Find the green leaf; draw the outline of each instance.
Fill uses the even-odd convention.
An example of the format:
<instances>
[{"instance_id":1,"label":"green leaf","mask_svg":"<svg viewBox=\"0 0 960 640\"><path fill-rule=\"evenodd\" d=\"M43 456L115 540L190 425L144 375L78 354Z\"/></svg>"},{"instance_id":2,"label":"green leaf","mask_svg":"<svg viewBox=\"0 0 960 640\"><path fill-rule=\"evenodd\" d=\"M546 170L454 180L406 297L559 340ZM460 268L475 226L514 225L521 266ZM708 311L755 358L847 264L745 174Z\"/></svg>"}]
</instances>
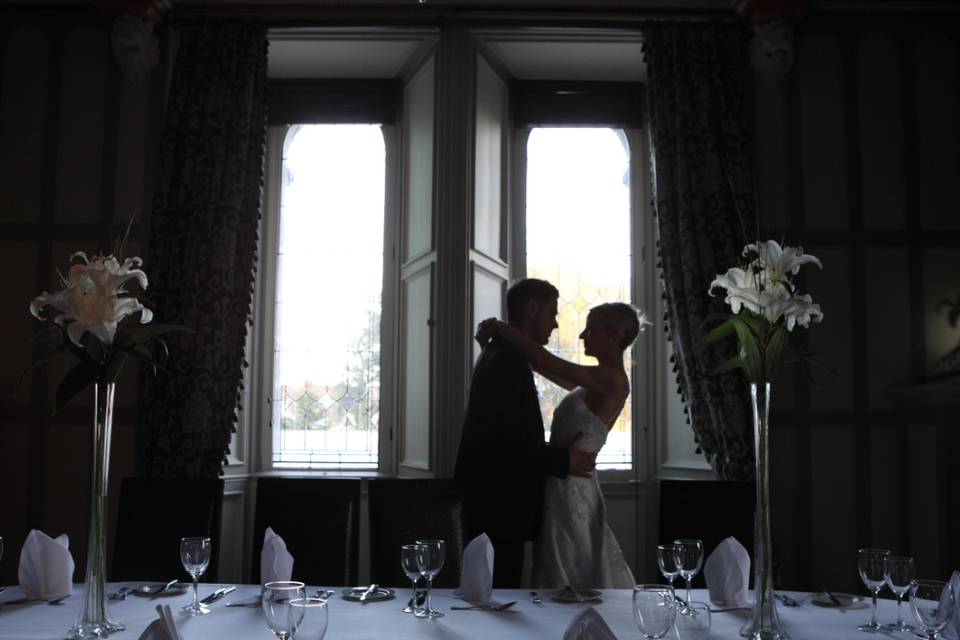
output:
<instances>
[{"instance_id":1,"label":"green leaf","mask_svg":"<svg viewBox=\"0 0 960 640\"><path fill-rule=\"evenodd\" d=\"M115 382L127 358L127 353L122 350L115 350L113 355L108 362L104 376L107 382Z\"/></svg>"},{"instance_id":2,"label":"green leaf","mask_svg":"<svg viewBox=\"0 0 960 640\"><path fill-rule=\"evenodd\" d=\"M727 371L738 368L741 368L743 364L742 358L738 355L727 360L710 371L707 375L718 375Z\"/></svg>"},{"instance_id":3,"label":"green leaf","mask_svg":"<svg viewBox=\"0 0 960 640\"><path fill-rule=\"evenodd\" d=\"M765 381L772 381L778 369L784 358L784 354L789 350L789 333L783 324L772 325L771 331L766 346L764 355L765 365Z\"/></svg>"},{"instance_id":4,"label":"green leaf","mask_svg":"<svg viewBox=\"0 0 960 640\"><path fill-rule=\"evenodd\" d=\"M81 391L92 383L96 381L99 368L91 360L82 360L80 363L68 372L59 386L56 392L53 414L56 415L58 409L64 405Z\"/></svg>"},{"instance_id":5,"label":"green leaf","mask_svg":"<svg viewBox=\"0 0 960 640\"><path fill-rule=\"evenodd\" d=\"M733 333L735 329L732 321L732 317L727 317L724 322L708 332L697 341L696 347L701 348L719 341L724 338Z\"/></svg>"}]
</instances>

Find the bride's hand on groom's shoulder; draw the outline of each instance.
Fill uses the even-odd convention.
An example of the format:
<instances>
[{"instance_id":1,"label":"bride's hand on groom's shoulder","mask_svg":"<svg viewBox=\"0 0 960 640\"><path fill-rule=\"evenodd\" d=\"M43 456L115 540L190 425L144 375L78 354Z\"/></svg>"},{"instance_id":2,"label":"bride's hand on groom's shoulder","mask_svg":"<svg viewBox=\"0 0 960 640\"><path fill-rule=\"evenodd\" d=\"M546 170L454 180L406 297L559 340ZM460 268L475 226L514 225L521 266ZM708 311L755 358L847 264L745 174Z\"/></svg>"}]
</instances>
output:
<instances>
[{"instance_id":1,"label":"bride's hand on groom's shoulder","mask_svg":"<svg viewBox=\"0 0 960 640\"><path fill-rule=\"evenodd\" d=\"M480 322L477 327L475 338L481 347L485 346L496 333L496 328L497 318L487 318Z\"/></svg>"},{"instance_id":2,"label":"bride's hand on groom's shoulder","mask_svg":"<svg viewBox=\"0 0 960 640\"><path fill-rule=\"evenodd\" d=\"M579 443L583 436L581 431L568 446L569 458L568 474L587 478L592 477L597 453L584 450L579 447Z\"/></svg>"}]
</instances>

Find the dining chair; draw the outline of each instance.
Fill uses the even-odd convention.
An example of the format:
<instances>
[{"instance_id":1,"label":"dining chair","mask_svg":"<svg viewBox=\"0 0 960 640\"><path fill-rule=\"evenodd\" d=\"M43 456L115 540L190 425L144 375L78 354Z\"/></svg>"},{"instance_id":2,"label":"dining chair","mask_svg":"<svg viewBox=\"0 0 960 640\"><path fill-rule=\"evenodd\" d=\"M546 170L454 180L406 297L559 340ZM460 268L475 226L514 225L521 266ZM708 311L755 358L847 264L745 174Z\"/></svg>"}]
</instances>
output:
<instances>
[{"instance_id":1,"label":"dining chair","mask_svg":"<svg viewBox=\"0 0 960 640\"><path fill-rule=\"evenodd\" d=\"M446 558L442 569L433 582L434 586L448 588L459 586L465 533L463 498L451 479L373 479L368 482L370 517L370 561L372 582L394 586L410 584L400 565L400 546L421 539L444 539L446 547Z\"/></svg>"},{"instance_id":2,"label":"dining chair","mask_svg":"<svg viewBox=\"0 0 960 640\"><path fill-rule=\"evenodd\" d=\"M119 510L110 575L112 581L134 580L153 581L165 581L186 575L180 560L179 547L181 538L191 536L204 536L212 538L211 562L203 575L203 581L217 582L221 519L224 482L219 478L157 478L129 477L122 480L120 495Z\"/></svg>"},{"instance_id":3,"label":"dining chair","mask_svg":"<svg viewBox=\"0 0 960 640\"><path fill-rule=\"evenodd\" d=\"M252 583L261 584L260 559L265 530L269 527L282 538L294 560L292 578L313 585L338 586L354 586L358 579L359 521L361 479L261 477L257 481L251 563Z\"/></svg>"},{"instance_id":4,"label":"dining chair","mask_svg":"<svg viewBox=\"0 0 960 640\"><path fill-rule=\"evenodd\" d=\"M722 540L730 536L735 537L753 557L754 535L755 483L749 481L673 480L660 480L658 544L668 544L677 539L689 538L703 540L704 561ZM705 585L702 569L693 580L694 587Z\"/></svg>"}]
</instances>

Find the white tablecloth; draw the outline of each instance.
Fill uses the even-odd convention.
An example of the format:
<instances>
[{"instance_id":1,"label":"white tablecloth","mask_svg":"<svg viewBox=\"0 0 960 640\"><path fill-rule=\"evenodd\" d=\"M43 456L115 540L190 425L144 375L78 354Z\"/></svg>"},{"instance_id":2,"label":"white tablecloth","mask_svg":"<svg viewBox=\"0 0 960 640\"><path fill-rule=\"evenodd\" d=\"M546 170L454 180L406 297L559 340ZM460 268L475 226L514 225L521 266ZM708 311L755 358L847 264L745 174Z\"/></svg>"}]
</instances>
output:
<instances>
[{"instance_id":1,"label":"white tablecloth","mask_svg":"<svg viewBox=\"0 0 960 640\"><path fill-rule=\"evenodd\" d=\"M472 611L450 611L450 605L465 603L452 596L451 590L434 590L433 605L447 615L435 620L418 619L399 610L409 601L410 591L408 586L397 589L397 599L362 604L340 599L340 588L330 602L327 640L462 640L474 638L487 640L560 639L570 620L583 605L552 602L544 592L543 603L535 606L528 590L497 590L494 596L501 601L518 600L518 604L506 612ZM198 617L179 616L179 608L191 600L192 591L152 599L130 595L123 601L109 603L110 616L126 623L126 631L110 635L111 640L136 639L156 616L155 606L159 603L169 604L176 614L179 631L185 640L268 640L273 637L259 608L224 607L225 603L255 597L260 587L245 585L211 606L213 613ZM856 629L858 625L870 619L868 601L848 609L830 609L811 604L805 593L785 592L802 601L801 607L779 607L781 618L792 640L864 640L864 634ZM61 640L77 616L83 586L75 584L73 596L56 605L39 602L3 606L0 610L0 637L4 640ZM630 590L609 590L603 592L602 602L592 603L620 640L640 637L632 614ZM749 611L713 613L710 639L739 640L738 631ZM896 615L896 602L881 600L879 610L880 623L892 622ZM0 603L20 598L20 587L10 587L0 597ZM213 591L218 585L202 584L199 591L201 598ZM693 600L707 601L706 590L695 590ZM133 583L110 583L109 592L123 585L137 586ZM909 634L889 634L909 640ZM904 616L910 615L905 603Z\"/></svg>"}]
</instances>

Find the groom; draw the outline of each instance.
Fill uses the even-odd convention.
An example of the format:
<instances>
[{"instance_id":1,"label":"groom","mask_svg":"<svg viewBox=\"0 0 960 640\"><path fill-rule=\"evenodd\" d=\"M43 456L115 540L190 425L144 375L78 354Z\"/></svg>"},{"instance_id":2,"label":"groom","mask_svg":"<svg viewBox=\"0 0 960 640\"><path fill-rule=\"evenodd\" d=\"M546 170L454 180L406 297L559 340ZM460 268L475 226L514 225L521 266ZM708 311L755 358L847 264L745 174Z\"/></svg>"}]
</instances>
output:
<instances>
[{"instance_id":1,"label":"groom","mask_svg":"<svg viewBox=\"0 0 960 640\"><path fill-rule=\"evenodd\" d=\"M539 535L545 473L562 478L569 474L590 476L597 455L577 448L578 436L569 447L550 446L544 440L544 427L531 368L523 354L507 342L494 337L483 349L474 369L469 400L454 476L465 495L468 539L485 532L491 540L495 550L494 588L515 588L521 585L524 543ZM545 345L556 326L558 291L550 282L537 279L525 279L511 286L507 293L508 322L538 344Z\"/></svg>"}]
</instances>

